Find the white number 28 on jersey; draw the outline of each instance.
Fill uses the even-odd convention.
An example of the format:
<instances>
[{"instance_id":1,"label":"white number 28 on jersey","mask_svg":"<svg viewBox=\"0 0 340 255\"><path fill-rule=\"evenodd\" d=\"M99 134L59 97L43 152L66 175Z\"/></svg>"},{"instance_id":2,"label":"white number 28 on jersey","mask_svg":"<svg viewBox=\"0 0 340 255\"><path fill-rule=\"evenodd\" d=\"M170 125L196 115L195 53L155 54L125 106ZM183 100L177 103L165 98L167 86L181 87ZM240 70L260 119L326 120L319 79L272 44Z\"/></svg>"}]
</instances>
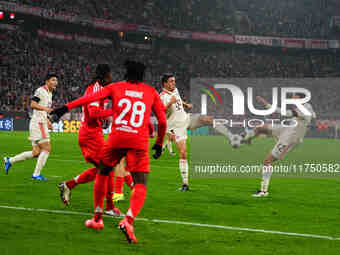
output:
<instances>
[{"instance_id":1,"label":"white number 28 on jersey","mask_svg":"<svg viewBox=\"0 0 340 255\"><path fill-rule=\"evenodd\" d=\"M144 103L140 101L137 101L132 104L130 100L126 98L122 98L118 103L119 108L120 107L124 107L124 108L120 114L115 120L115 124L121 124L126 125L128 124L128 120L124 120L124 118L129 111L130 113L131 107L132 109L132 113L129 121L131 125L132 126L136 128L140 127L143 123L144 117L144 115L146 108ZM135 120L138 119L138 121Z\"/></svg>"}]
</instances>

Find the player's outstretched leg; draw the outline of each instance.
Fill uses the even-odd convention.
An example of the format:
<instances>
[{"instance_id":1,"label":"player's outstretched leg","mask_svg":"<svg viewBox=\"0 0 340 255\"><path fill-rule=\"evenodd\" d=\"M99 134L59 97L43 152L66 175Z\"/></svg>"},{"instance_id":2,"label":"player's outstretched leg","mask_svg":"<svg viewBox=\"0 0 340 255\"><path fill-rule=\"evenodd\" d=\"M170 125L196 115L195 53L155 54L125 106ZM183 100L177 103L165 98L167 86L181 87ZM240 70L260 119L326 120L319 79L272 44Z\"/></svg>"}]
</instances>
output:
<instances>
[{"instance_id":1,"label":"player's outstretched leg","mask_svg":"<svg viewBox=\"0 0 340 255\"><path fill-rule=\"evenodd\" d=\"M10 162L10 158L8 157L4 157L4 167L6 175L8 175L8 173L11 167L12 166Z\"/></svg>"},{"instance_id":2,"label":"player's outstretched leg","mask_svg":"<svg viewBox=\"0 0 340 255\"><path fill-rule=\"evenodd\" d=\"M71 189L69 188L68 187L66 182L62 182L58 184L58 187L60 194L61 201L66 205L69 205L71 196Z\"/></svg>"},{"instance_id":3,"label":"player's outstretched leg","mask_svg":"<svg viewBox=\"0 0 340 255\"><path fill-rule=\"evenodd\" d=\"M71 190L77 186L79 184L87 183L93 181L95 178L98 170L94 167L95 168L91 168L84 171L79 175L71 180L66 181L59 183L58 187L59 189L61 201L66 205L70 205L71 194Z\"/></svg>"},{"instance_id":4,"label":"player's outstretched leg","mask_svg":"<svg viewBox=\"0 0 340 255\"><path fill-rule=\"evenodd\" d=\"M33 152L34 151L26 151L28 152L23 152L13 157L4 157L4 165L5 173L8 174L11 167L14 163L22 161L29 159L32 159L34 157Z\"/></svg>"},{"instance_id":5,"label":"player's outstretched leg","mask_svg":"<svg viewBox=\"0 0 340 255\"><path fill-rule=\"evenodd\" d=\"M246 129L243 135L242 143L248 144L250 145L253 139L258 137L259 136L263 134L269 136L273 135L272 134L272 132L266 124L265 126L261 127L257 127L254 129Z\"/></svg>"}]
</instances>

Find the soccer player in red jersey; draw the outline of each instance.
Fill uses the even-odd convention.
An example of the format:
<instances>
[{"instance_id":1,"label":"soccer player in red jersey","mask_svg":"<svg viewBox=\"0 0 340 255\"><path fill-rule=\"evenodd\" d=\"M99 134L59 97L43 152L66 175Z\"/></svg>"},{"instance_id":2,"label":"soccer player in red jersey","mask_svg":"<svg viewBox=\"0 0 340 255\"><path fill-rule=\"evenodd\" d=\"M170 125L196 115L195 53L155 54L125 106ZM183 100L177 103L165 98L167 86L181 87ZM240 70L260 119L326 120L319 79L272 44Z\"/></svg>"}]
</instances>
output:
<instances>
[{"instance_id":1,"label":"soccer player in red jersey","mask_svg":"<svg viewBox=\"0 0 340 255\"><path fill-rule=\"evenodd\" d=\"M158 121L158 134L155 145L152 147L155 151L153 157L156 158L160 157L162 152L162 145L166 130L166 119L164 106L155 89L148 85L142 83L144 75L145 66L140 63L130 61L125 63L127 70L125 81L110 84L95 94L77 99L51 112L54 116L59 117L71 109L101 99L106 98L110 96L112 100L113 117L113 121L110 135L101 152L101 160L99 170L96 176L94 191L94 203L95 213L93 218L84 222L87 227L101 230L104 226L102 218L104 199L107 189L107 180L110 173L122 157L126 157L127 169L130 171L135 185L130 200L130 205L127 213L124 219L119 223L119 227L124 234L129 242L137 242L133 228L133 222L143 206L146 196L146 188L149 170L149 125L151 112L153 111Z\"/></svg>"},{"instance_id":2,"label":"soccer player in red jersey","mask_svg":"<svg viewBox=\"0 0 340 255\"><path fill-rule=\"evenodd\" d=\"M102 129L102 121L106 118L112 115L112 109L105 109L104 104L104 99L102 99L83 106L83 113L81 121L81 125L78 136L78 142L85 160L87 163L92 163L95 167L86 170L72 180L61 182L58 186L60 193L61 200L67 205L69 204L71 195L71 190L79 184L87 183L94 180L98 170L97 169L99 165L98 150L103 147L105 141ZM99 91L106 85L112 81L112 74L109 65L105 64L99 64L93 76L93 80L87 88L85 92L85 96L93 94ZM112 200L114 172L111 172L108 181L108 190L106 196L106 207L105 214L112 216L122 216L118 208L114 208Z\"/></svg>"}]
</instances>

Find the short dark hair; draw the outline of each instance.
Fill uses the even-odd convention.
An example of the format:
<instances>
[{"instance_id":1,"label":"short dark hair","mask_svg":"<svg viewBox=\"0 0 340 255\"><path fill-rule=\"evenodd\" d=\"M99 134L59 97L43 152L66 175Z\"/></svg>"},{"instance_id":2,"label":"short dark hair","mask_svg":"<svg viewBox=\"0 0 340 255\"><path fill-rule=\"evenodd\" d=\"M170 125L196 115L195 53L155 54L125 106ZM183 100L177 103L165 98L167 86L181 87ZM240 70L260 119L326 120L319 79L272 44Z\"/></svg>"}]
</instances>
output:
<instances>
[{"instance_id":1,"label":"short dark hair","mask_svg":"<svg viewBox=\"0 0 340 255\"><path fill-rule=\"evenodd\" d=\"M109 65L107 64L98 64L96 68L95 73L93 75L93 79L94 81L97 80L102 84L104 84L104 80L107 74L111 72L111 69Z\"/></svg>"},{"instance_id":2,"label":"short dark hair","mask_svg":"<svg viewBox=\"0 0 340 255\"><path fill-rule=\"evenodd\" d=\"M142 82L144 79L144 75L146 67L143 63L129 60L125 62L124 65L126 69L125 79L130 82L134 83L138 82Z\"/></svg>"},{"instance_id":3,"label":"short dark hair","mask_svg":"<svg viewBox=\"0 0 340 255\"><path fill-rule=\"evenodd\" d=\"M45 81L49 81L48 80L54 77L58 78L58 76L54 73L48 73L45 78Z\"/></svg>"},{"instance_id":4,"label":"short dark hair","mask_svg":"<svg viewBox=\"0 0 340 255\"><path fill-rule=\"evenodd\" d=\"M161 81L162 85L166 82L168 82L168 79L172 77L175 77L174 74L170 73L166 73L162 75Z\"/></svg>"}]
</instances>

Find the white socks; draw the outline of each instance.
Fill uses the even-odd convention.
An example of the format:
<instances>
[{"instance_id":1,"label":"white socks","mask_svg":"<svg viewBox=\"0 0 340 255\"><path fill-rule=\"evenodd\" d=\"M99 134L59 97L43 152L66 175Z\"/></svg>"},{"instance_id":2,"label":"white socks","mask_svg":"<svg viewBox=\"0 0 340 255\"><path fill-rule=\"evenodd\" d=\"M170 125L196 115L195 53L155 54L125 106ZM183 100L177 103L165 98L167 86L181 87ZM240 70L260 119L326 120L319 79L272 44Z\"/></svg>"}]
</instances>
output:
<instances>
[{"instance_id":1,"label":"white socks","mask_svg":"<svg viewBox=\"0 0 340 255\"><path fill-rule=\"evenodd\" d=\"M173 154L171 153L173 153L172 145L171 141L167 140L167 146L169 153Z\"/></svg>"},{"instance_id":2,"label":"white socks","mask_svg":"<svg viewBox=\"0 0 340 255\"><path fill-rule=\"evenodd\" d=\"M179 168L181 173L183 184L188 184L188 171L189 171L188 167L188 163L186 159L180 159L179 162Z\"/></svg>"},{"instance_id":3,"label":"white socks","mask_svg":"<svg viewBox=\"0 0 340 255\"><path fill-rule=\"evenodd\" d=\"M230 141L232 134L227 127L222 124L216 124L214 128L216 131L223 135L227 137L229 141Z\"/></svg>"},{"instance_id":4,"label":"white socks","mask_svg":"<svg viewBox=\"0 0 340 255\"><path fill-rule=\"evenodd\" d=\"M46 163L47 160L49 156L49 152L48 152L44 150L42 150L38 158L35 169L33 175L34 177L39 176L42 169Z\"/></svg>"},{"instance_id":5,"label":"white socks","mask_svg":"<svg viewBox=\"0 0 340 255\"><path fill-rule=\"evenodd\" d=\"M261 191L266 192L268 192L269 185L273 170L273 166L271 165L265 165L263 168L263 172L261 184Z\"/></svg>"},{"instance_id":6,"label":"white socks","mask_svg":"<svg viewBox=\"0 0 340 255\"><path fill-rule=\"evenodd\" d=\"M169 140L167 140L166 143L163 144L162 149L164 150L167 145L168 152L171 154L173 153L172 144L173 143Z\"/></svg>"},{"instance_id":7,"label":"white socks","mask_svg":"<svg viewBox=\"0 0 340 255\"><path fill-rule=\"evenodd\" d=\"M23 152L13 157L9 157L11 158L9 160L11 164L33 158L33 154L32 151L26 151L28 152Z\"/></svg>"}]
</instances>

